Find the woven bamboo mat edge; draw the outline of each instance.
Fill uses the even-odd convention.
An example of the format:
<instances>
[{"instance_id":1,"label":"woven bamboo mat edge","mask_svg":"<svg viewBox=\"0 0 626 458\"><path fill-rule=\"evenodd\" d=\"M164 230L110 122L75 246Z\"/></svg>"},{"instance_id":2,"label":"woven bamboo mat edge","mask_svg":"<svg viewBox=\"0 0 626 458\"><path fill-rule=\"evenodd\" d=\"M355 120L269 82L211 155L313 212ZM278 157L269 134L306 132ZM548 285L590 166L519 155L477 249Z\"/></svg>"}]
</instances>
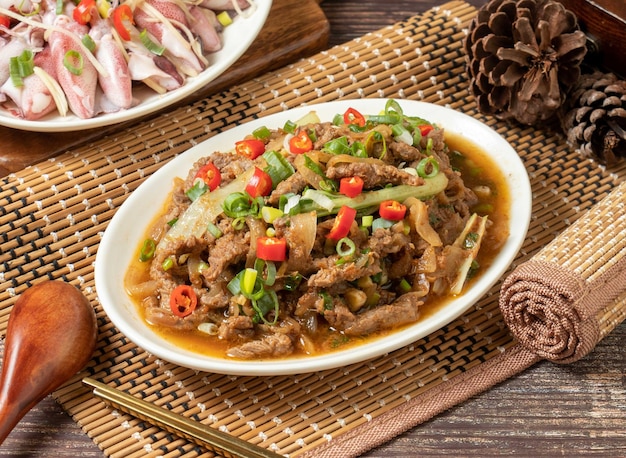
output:
<instances>
[{"instance_id":1,"label":"woven bamboo mat edge","mask_svg":"<svg viewBox=\"0 0 626 458\"><path fill-rule=\"evenodd\" d=\"M158 118L8 177L0 193L3 206L0 222L3 267L0 318L5 323L15 297L32 282L44 277L63 278L78 285L95 305L100 327L99 350L86 372L144 398L257 443L294 456L302 454L337 453L338 438L350 442L377 419L398 418L395 429L386 429L377 441L384 441L421 420L411 413L412 400L441 390L445 394L450 381L472 376L483 377L506 356L520 351L500 320L497 304L497 287L463 317L420 342L382 358L326 373L255 379L195 373L149 356L117 332L100 308L93 285L92 265L99 239L108 219L136 186L173 156L235 123L306 103L353 97L377 96L419 99L450 106L478 117L506 137L523 157L532 181L535 202L530 232L515 265L531 256L622 180L624 169L608 171L589 161L582 161L566 148L562 137L548 130L542 132L506 125L478 115L466 89L458 41L475 10L462 2L454 1L397 25L366 36ZM146 424L106 408L82 388L78 378L55 393L56 398L108 456L208 456L205 451ZM511 370L511 375L537 360L526 353ZM451 406L474 392L455 393L443 404ZM607 329L624 317L606 312Z\"/></svg>"}]
</instances>

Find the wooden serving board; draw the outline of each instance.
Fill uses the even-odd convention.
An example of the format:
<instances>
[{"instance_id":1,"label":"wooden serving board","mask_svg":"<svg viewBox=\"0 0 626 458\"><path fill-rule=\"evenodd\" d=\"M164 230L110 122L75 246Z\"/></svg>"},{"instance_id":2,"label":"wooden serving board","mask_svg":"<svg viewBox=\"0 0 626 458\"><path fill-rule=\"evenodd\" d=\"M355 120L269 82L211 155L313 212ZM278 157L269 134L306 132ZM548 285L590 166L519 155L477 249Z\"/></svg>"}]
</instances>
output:
<instances>
[{"instance_id":1,"label":"wooden serving board","mask_svg":"<svg viewBox=\"0 0 626 458\"><path fill-rule=\"evenodd\" d=\"M204 97L274 69L279 68L302 57L311 55L327 47L329 32L329 23L319 5L318 0L273 0L269 16L264 27L251 47L228 71L196 93L176 105L179 106ZM28 166L57 155L81 144L114 132L131 122L101 128L72 132L53 133L31 132L0 126L0 177L22 169Z\"/></svg>"}]
</instances>

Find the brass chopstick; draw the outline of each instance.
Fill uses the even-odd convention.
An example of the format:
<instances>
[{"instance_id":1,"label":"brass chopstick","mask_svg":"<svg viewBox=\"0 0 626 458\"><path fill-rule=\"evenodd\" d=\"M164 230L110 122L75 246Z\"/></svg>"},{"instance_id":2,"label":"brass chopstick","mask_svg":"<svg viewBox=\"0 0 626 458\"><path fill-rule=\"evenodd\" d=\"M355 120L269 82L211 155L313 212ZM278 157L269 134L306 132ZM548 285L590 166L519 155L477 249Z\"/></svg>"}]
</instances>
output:
<instances>
[{"instance_id":1,"label":"brass chopstick","mask_svg":"<svg viewBox=\"0 0 626 458\"><path fill-rule=\"evenodd\" d=\"M271 451L255 445L241 439L175 413L148 402L105 384L89 377L84 377L83 383L93 388L93 394L108 402L114 407L124 412L163 428L168 431L204 447L213 452L224 454L228 458L232 457L243 458L276 458L282 456Z\"/></svg>"}]
</instances>

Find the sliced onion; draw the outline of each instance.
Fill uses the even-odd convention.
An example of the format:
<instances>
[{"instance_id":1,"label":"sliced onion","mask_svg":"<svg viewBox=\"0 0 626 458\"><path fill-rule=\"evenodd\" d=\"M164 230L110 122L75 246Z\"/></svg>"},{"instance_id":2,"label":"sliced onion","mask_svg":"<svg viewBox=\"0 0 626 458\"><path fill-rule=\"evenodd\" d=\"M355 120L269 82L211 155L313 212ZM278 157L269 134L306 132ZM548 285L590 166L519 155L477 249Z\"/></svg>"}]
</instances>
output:
<instances>
[{"instance_id":1,"label":"sliced onion","mask_svg":"<svg viewBox=\"0 0 626 458\"><path fill-rule=\"evenodd\" d=\"M312 156L308 154L300 154L296 156L293 163L295 168L301 175L307 183L314 187L316 189L321 189L321 182L325 179L321 175L317 173L307 166L306 161L307 156L311 160L319 164Z\"/></svg>"},{"instance_id":2,"label":"sliced onion","mask_svg":"<svg viewBox=\"0 0 626 458\"><path fill-rule=\"evenodd\" d=\"M249 229L250 235L250 245L246 259L246 267L252 267L256 259L256 255L257 239L265 235L267 227L262 219L251 216L246 216L245 221Z\"/></svg>"},{"instance_id":3,"label":"sliced onion","mask_svg":"<svg viewBox=\"0 0 626 458\"><path fill-rule=\"evenodd\" d=\"M327 167L332 167L338 164L347 163L367 163L381 165L385 165L385 163L381 160L373 157L363 158L345 154L338 154L340 155L335 155L330 158L327 163Z\"/></svg>"},{"instance_id":4,"label":"sliced onion","mask_svg":"<svg viewBox=\"0 0 626 458\"><path fill-rule=\"evenodd\" d=\"M409 197L404 203L409 208L409 221L415 231L428 243L432 246L438 247L443 245L443 244L439 235L432 227L429 222L428 207L423 201L413 197Z\"/></svg>"},{"instance_id":5,"label":"sliced onion","mask_svg":"<svg viewBox=\"0 0 626 458\"><path fill-rule=\"evenodd\" d=\"M209 335L218 335L219 330L219 326L214 323L208 322L203 322L198 325L198 330Z\"/></svg>"},{"instance_id":6,"label":"sliced onion","mask_svg":"<svg viewBox=\"0 0 626 458\"><path fill-rule=\"evenodd\" d=\"M333 209L334 205L333 200L324 193L316 190L309 189L304 192L302 197L308 199L312 200L315 204L329 212Z\"/></svg>"},{"instance_id":7,"label":"sliced onion","mask_svg":"<svg viewBox=\"0 0 626 458\"><path fill-rule=\"evenodd\" d=\"M317 229L317 219L316 212L299 213L291 217L291 223L288 233L287 240L290 246L297 246L301 248L301 251L304 256L309 256L313 248L315 241Z\"/></svg>"},{"instance_id":8,"label":"sliced onion","mask_svg":"<svg viewBox=\"0 0 626 458\"><path fill-rule=\"evenodd\" d=\"M214 222L217 217L223 212L222 203L229 194L236 192L243 192L247 183L254 172L254 168L251 168L224 186L220 186L213 191L204 194L194 201L191 204L180 217L176 223L164 236L157 247L157 252L161 251L170 241L183 240L193 237L201 237L207 229L209 222Z\"/></svg>"},{"instance_id":9,"label":"sliced onion","mask_svg":"<svg viewBox=\"0 0 626 458\"><path fill-rule=\"evenodd\" d=\"M290 133L287 133L284 138L283 141L283 149L286 151L290 151L290 143L291 137L292 139L294 135Z\"/></svg>"}]
</instances>

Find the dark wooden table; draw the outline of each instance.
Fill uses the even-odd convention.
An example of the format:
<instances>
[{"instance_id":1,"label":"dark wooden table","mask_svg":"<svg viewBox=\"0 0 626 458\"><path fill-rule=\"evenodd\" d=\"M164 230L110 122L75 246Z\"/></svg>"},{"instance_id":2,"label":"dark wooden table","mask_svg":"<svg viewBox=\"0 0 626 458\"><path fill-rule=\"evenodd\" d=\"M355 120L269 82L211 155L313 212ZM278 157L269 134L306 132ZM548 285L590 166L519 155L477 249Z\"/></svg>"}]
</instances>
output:
<instances>
[{"instance_id":1,"label":"dark wooden table","mask_svg":"<svg viewBox=\"0 0 626 458\"><path fill-rule=\"evenodd\" d=\"M519 456L626 456L626 323L623 323L601 342L591 354L574 364L565 366L544 362L408 432L368 453L366 457L463 456L514 455ZM47 398L28 413L0 448L1 456L50 457L103 457L102 453L94 444L51 398ZM320 5L331 24L330 45L341 43L423 11L444 1L438 0L324 0ZM480 7L486 0L467 0L474 5Z\"/></svg>"}]
</instances>

